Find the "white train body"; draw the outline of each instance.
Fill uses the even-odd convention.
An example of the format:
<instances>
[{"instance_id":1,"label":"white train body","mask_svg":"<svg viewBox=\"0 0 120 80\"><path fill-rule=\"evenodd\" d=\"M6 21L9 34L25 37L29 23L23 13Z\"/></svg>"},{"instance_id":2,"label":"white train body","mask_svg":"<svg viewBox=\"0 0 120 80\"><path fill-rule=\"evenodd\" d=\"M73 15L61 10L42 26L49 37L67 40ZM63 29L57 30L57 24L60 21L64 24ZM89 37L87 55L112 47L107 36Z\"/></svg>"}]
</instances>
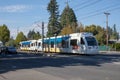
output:
<instances>
[{"instance_id":1,"label":"white train body","mask_svg":"<svg viewBox=\"0 0 120 80\"><path fill-rule=\"evenodd\" d=\"M98 44L95 38L92 34L93 33L89 33L86 32L82 33L75 33L67 35L61 36L52 37L48 38L44 38L43 40L41 39L35 41L31 41L30 45L31 44L36 44L31 46L29 46L29 50L34 51L36 50L37 51L51 52L60 53L72 53L87 54L97 54L99 52L98 45ZM21 44L22 46L22 43Z\"/></svg>"},{"instance_id":2,"label":"white train body","mask_svg":"<svg viewBox=\"0 0 120 80\"><path fill-rule=\"evenodd\" d=\"M37 51L37 40L31 40L29 51Z\"/></svg>"},{"instance_id":3,"label":"white train body","mask_svg":"<svg viewBox=\"0 0 120 80\"><path fill-rule=\"evenodd\" d=\"M0 41L0 47L4 46L3 45L2 41Z\"/></svg>"},{"instance_id":4,"label":"white train body","mask_svg":"<svg viewBox=\"0 0 120 80\"><path fill-rule=\"evenodd\" d=\"M39 39L37 42L37 51L40 52L42 51L42 39Z\"/></svg>"}]
</instances>

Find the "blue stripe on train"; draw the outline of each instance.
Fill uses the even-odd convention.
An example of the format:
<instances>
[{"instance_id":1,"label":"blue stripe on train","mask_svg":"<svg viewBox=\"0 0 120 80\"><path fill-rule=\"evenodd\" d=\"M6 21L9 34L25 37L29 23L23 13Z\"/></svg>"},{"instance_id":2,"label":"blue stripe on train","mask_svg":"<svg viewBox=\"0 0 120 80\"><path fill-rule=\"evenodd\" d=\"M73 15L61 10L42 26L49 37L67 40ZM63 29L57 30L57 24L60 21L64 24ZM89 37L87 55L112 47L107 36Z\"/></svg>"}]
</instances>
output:
<instances>
[{"instance_id":1,"label":"blue stripe on train","mask_svg":"<svg viewBox=\"0 0 120 80\"><path fill-rule=\"evenodd\" d=\"M55 38L49 39L44 39L44 43L55 42L55 39L56 39L56 42L59 43L63 41L64 40L66 40L70 38L70 36L65 36L67 37Z\"/></svg>"}]
</instances>

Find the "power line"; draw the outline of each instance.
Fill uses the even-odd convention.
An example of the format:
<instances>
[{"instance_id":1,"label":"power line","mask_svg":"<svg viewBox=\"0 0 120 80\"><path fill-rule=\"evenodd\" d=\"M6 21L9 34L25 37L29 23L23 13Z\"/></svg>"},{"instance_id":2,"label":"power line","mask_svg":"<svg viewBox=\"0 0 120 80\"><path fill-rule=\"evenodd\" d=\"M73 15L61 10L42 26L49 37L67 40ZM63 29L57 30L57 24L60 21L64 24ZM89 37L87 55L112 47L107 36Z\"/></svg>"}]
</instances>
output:
<instances>
[{"instance_id":1,"label":"power line","mask_svg":"<svg viewBox=\"0 0 120 80\"><path fill-rule=\"evenodd\" d=\"M74 7L79 7L77 6L83 5L89 1L89 0L85 1L83 1L79 4L75 5Z\"/></svg>"},{"instance_id":2,"label":"power line","mask_svg":"<svg viewBox=\"0 0 120 80\"><path fill-rule=\"evenodd\" d=\"M81 9L94 5L103 0L96 0L92 2L81 7L77 9L75 9L75 11L79 11Z\"/></svg>"},{"instance_id":3,"label":"power line","mask_svg":"<svg viewBox=\"0 0 120 80\"><path fill-rule=\"evenodd\" d=\"M96 10L83 14L86 15L84 14L88 15L83 17L80 19L85 19L90 17L99 15L103 13L105 11L114 11L120 8L119 6L117 7L115 6L119 4L118 2L117 4L113 4L109 6ZM94 3L93 1L92 3ZM97 0L97 1L98 1L99 0ZM95 2L96 2L96 1L95 0ZM91 4L91 3L90 2L90 4ZM87 6L86 5L86 7L87 7ZM112 8L113 7L115 8ZM79 7L79 9L80 9L80 8ZM78 11L78 10L77 9L77 11ZM104 10L104 11L103 12L103 10Z\"/></svg>"},{"instance_id":4,"label":"power line","mask_svg":"<svg viewBox=\"0 0 120 80\"><path fill-rule=\"evenodd\" d=\"M100 9L99 9L86 13L83 14L85 15L98 12L103 10L110 9L112 7L116 7L117 4L114 4Z\"/></svg>"},{"instance_id":5,"label":"power line","mask_svg":"<svg viewBox=\"0 0 120 80\"><path fill-rule=\"evenodd\" d=\"M97 16L97 15L101 15L104 11L100 12L98 12L94 14L89 15L81 18L81 20L86 19L90 17ZM114 11L120 9L120 7L116 7L116 8L106 10L107 12L110 11Z\"/></svg>"}]
</instances>

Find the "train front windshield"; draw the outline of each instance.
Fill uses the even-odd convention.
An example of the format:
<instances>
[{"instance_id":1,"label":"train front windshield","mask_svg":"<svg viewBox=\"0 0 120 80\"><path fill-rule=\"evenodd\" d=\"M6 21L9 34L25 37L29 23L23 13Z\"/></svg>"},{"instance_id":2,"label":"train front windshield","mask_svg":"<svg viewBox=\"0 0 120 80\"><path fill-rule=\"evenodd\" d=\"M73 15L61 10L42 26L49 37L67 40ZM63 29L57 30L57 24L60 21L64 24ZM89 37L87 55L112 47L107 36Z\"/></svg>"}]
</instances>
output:
<instances>
[{"instance_id":1,"label":"train front windshield","mask_svg":"<svg viewBox=\"0 0 120 80\"><path fill-rule=\"evenodd\" d=\"M85 38L87 42L88 46L97 46L98 45L96 39L94 37L90 36L91 37L85 37Z\"/></svg>"}]
</instances>

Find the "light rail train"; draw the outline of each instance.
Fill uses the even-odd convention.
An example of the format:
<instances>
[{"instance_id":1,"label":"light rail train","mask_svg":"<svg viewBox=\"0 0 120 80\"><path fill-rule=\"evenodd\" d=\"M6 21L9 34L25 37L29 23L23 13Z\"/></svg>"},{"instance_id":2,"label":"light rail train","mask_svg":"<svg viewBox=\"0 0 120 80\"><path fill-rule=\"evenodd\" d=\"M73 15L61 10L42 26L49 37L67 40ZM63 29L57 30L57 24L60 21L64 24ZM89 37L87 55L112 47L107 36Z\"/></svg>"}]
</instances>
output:
<instances>
[{"instance_id":1,"label":"light rail train","mask_svg":"<svg viewBox=\"0 0 120 80\"><path fill-rule=\"evenodd\" d=\"M86 54L98 54L99 52L98 43L96 39L93 35L92 33L84 32L80 33L75 33L66 35L60 36L51 37L42 39L34 40L24 41L20 42L20 50L25 51L35 51L39 52L42 51L47 52L62 53L71 53Z\"/></svg>"}]
</instances>

